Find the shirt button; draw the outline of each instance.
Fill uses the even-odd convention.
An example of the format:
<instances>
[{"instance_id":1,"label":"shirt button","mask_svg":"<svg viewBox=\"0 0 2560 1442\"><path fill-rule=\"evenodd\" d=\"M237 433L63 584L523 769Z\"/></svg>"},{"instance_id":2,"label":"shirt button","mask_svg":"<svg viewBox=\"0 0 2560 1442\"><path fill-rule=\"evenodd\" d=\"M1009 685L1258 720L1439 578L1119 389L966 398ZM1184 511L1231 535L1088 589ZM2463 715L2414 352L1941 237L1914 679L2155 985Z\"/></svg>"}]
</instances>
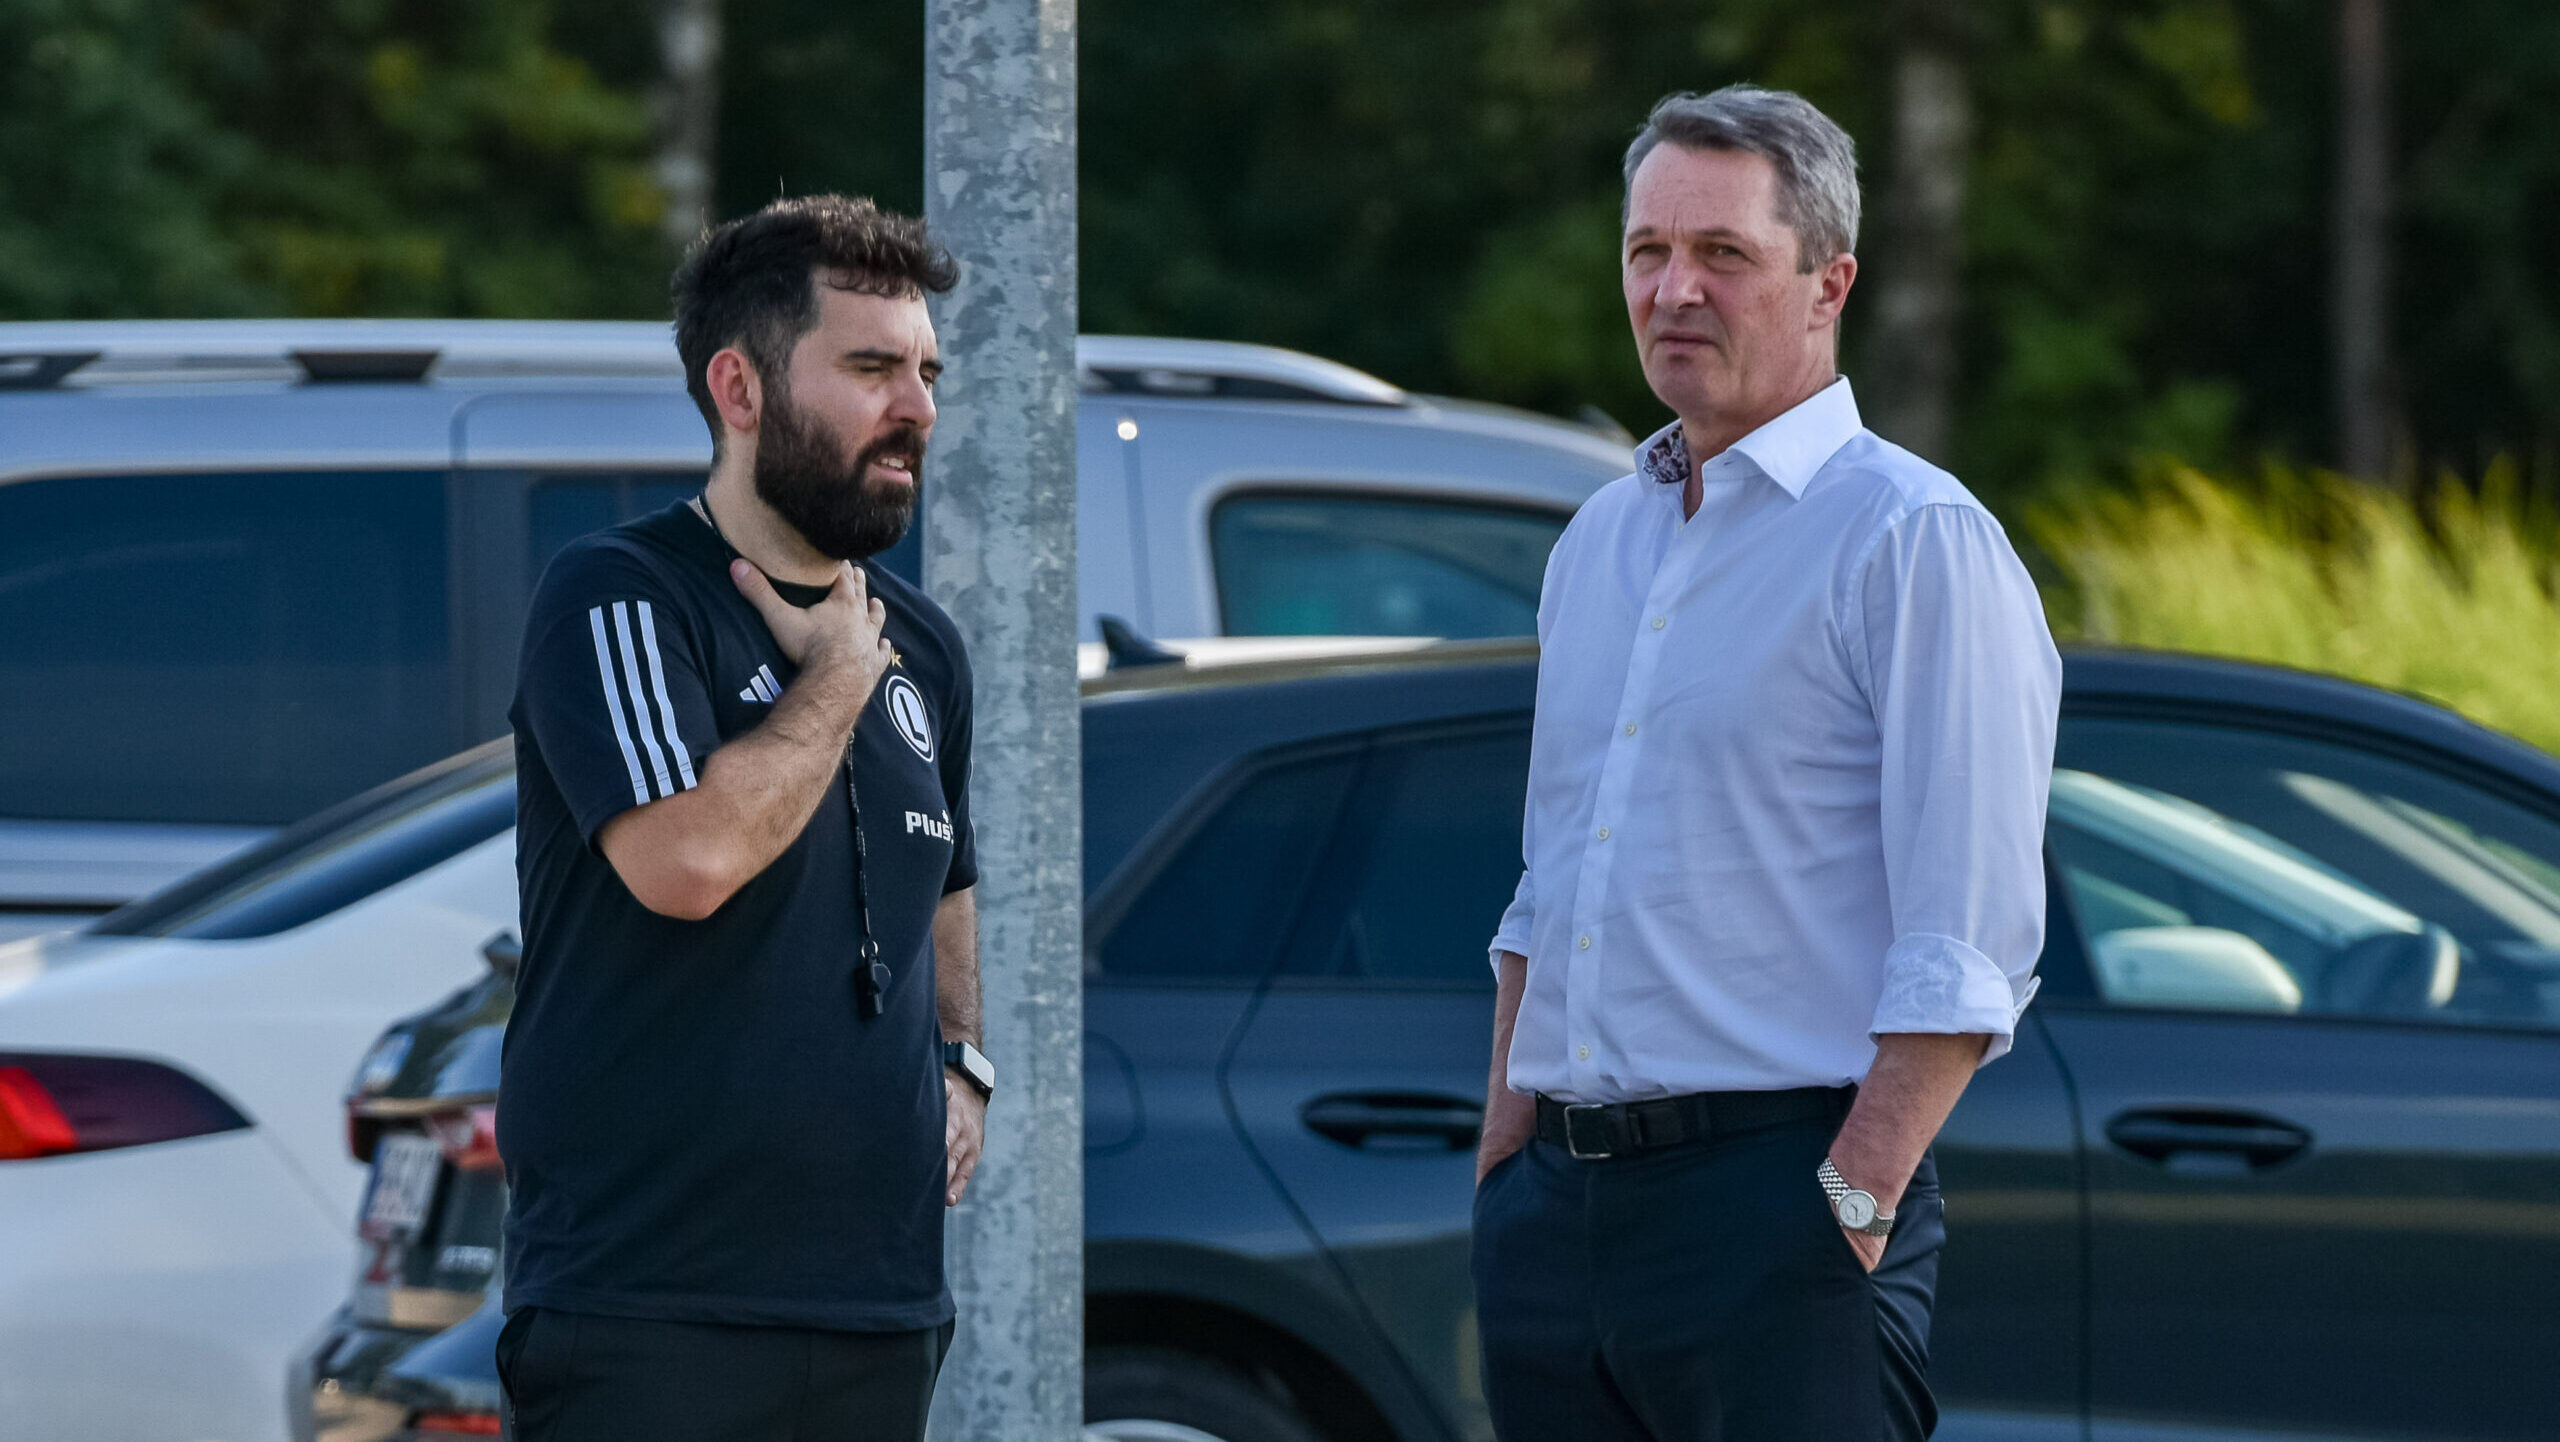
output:
<instances>
[{"instance_id":1,"label":"shirt button","mask_svg":"<svg viewBox=\"0 0 2560 1442\"><path fill-rule=\"evenodd\" d=\"M1624 725L1624 735L1631 737L1637 733L1637 724L1631 722Z\"/></svg>"},{"instance_id":2,"label":"shirt button","mask_svg":"<svg viewBox=\"0 0 2560 1442\"><path fill-rule=\"evenodd\" d=\"M1658 616L1652 620L1652 629L1659 630L1664 629L1667 624L1667 616Z\"/></svg>"},{"instance_id":3,"label":"shirt button","mask_svg":"<svg viewBox=\"0 0 2560 1442\"><path fill-rule=\"evenodd\" d=\"M1587 951L1591 946L1591 940L1586 934L1578 939L1578 948Z\"/></svg>"},{"instance_id":4,"label":"shirt button","mask_svg":"<svg viewBox=\"0 0 2560 1442\"><path fill-rule=\"evenodd\" d=\"M1602 841L1609 840L1611 833L1609 828L1604 826L1597 829L1597 838Z\"/></svg>"},{"instance_id":5,"label":"shirt button","mask_svg":"<svg viewBox=\"0 0 2560 1442\"><path fill-rule=\"evenodd\" d=\"M1590 1050L1587 1045L1577 1046L1578 1059L1588 1060L1590 1055Z\"/></svg>"}]
</instances>

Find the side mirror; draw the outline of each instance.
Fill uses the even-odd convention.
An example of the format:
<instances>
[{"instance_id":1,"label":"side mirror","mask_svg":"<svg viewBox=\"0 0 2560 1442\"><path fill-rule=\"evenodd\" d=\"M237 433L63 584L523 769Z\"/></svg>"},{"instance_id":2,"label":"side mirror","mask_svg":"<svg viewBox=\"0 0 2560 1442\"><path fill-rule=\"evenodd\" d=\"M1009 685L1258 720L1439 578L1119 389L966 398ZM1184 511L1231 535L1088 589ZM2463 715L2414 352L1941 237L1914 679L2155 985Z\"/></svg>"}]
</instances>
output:
<instances>
[{"instance_id":1,"label":"side mirror","mask_svg":"<svg viewBox=\"0 0 2560 1442\"><path fill-rule=\"evenodd\" d=\"M481 954L492 971L511 980L517 975L522 960L522 943L514 931L500 931L487 940L481 948Z\"/></svg>"}]
</instances>

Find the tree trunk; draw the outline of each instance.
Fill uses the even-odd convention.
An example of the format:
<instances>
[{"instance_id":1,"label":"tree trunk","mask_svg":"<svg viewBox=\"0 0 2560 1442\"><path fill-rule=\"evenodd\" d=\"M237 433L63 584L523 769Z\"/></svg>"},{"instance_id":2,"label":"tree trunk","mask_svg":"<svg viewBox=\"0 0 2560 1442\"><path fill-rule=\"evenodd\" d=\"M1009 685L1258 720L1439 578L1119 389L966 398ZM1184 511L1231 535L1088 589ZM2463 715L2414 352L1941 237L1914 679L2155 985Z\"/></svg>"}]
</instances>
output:
<instances>
[{"instance_id":1,"label":"tree trunk","mask_svg":"<svg viewBox=\"0 0 2560 1442\"><path fill-rule=\"evenodd\" d=\"M1958 360L1957 330L1963 244L1962 222L1972 115L1963 50L1964 0L1896 0L1891 171L1882 215L1892 251L1880 273L1870 395L1879 433L1926 458L1943 463L1949 458Z\"/></svg>"},{"instance_id":2,"label":"tree trunk","mask_svg":"<svg viewBox=\"0 0 2560 1442\"><path fill-rule=\"evenodd\" d=\"M2332 333L2338 464L2349 474L2377 483L2392 480L2405 436L2391 354L2392 310L2392 105L2388 0L2340 0L2338 11L2338 156L2333 218Z\"/></svg>"},{"instance_id":3,"label":"tree trunk","mask_svg":"<svg viewBox=\"0 0 2560 1442\"><path fill-rule=\"evenodd\" d=\"M654 172L665 198L664 235L677 249L690 244L713 219L714 150L719 99L719 68L722 34L719 0L660 0L658 20L663 68L657 99L660 137Z\"/></svg>"}]
</instances>

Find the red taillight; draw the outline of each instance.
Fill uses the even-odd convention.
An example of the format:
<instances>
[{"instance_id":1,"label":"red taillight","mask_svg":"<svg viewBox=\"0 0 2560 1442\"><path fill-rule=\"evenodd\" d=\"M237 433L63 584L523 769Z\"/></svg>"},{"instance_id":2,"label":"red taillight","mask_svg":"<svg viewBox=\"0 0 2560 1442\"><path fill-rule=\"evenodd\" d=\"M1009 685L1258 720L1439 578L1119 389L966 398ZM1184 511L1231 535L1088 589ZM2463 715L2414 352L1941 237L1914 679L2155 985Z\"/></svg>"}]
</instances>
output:
<instances>
[{"instance_id":1,"label":"red taillight","mask_svg":"<svg viewBox=\"0 0 2560 1442\"><path fill-rule=\"evenodd\" d=\"M381 1120L357 1114L355 1101L349 1100L346 1120L348 1148L356 1162L370 1165L382 1128Z\"/></svg>"},{"instance_id":2,"label":"red taillight","mask_svg":"<svg viewBox=\"0 0 2560 1442\"><path fill-rule=\"evenodd\" d=\"M438 1143L446 1159L459 1169L466 1171L497 1171L502 1165L496 1143L496 1108L494 1104L483 1104L460 1110L435 1114L426 1119L426 1130Z\"/></svg>"},{"instance_id":3,"label":"red taillight","mask_svg":"<svg viewBox=\"0 0 2560 1442\"><path fill-rule=\"evenodd\" d=\"M242 1114L200 1082L168 1066L132 1058L0 1052L0 1161L109 1150L245 1128L251 1124Z\"/></svg>"},{"instance_id":4,"label":"red taillight","mask_svg":"<svg viewBox=\"0 0 2560 1442\"><path fill-rule=\"evenodd\" d=\"M495 1412L462 1412L436 1411L418 1413L411 1423L410 1430L419 1436L456 1435L479 1436L501 1436L500 1416Z\"/></svg>"},{"instance_id":5,"label":"red taillight","mask_svg":"<svg viewBox=\"0 0 2560 1442\"><path fill-rule=\"evenodd\" d=\"M0 1159L23 1159L70 1151L77 1147L78 1136L49 1093L30 1071L21 1066L0 1067Z\"/></svg>"}]
</instances>

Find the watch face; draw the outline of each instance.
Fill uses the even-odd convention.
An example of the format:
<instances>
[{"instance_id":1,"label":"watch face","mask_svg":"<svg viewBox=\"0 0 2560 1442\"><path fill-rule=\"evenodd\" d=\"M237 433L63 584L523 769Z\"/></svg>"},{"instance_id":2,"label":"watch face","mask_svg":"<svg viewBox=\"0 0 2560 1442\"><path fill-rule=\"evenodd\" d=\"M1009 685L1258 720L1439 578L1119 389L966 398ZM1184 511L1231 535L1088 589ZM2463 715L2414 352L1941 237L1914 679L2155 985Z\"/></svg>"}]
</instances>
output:
<instances>
[{"instance_id":1,"label":"watch face","mask_svg":"<svg viewBox=\"0 0 2560 1442\"><path fill-rule=\"evenodd\" d=\"M1864 1228L1874 1221L1876 1214L1876 1204L1872 1196L1860 1190L1851 1190L1841 1197L1837 1204L1837 1216L1842 1225L1853 1229Z\"/></svg>"}]
</instances>

